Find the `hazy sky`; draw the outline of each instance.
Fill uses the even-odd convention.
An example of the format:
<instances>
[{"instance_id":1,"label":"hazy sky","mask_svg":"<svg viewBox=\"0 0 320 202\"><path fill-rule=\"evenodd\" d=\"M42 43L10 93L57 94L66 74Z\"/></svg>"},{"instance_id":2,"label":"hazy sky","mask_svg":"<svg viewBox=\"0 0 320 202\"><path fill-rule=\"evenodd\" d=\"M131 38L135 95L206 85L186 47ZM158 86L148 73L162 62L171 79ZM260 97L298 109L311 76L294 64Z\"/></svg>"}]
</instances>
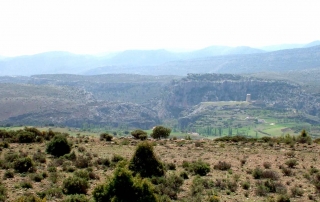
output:
<instances>
[{"instance_id":1,"label":"hazy sky","mask_svg":"<svg viewBox=\"0 0 320 202\"><path fill-rule=\"evenodd\" d=\"M288 43L306 43L320 39L320 0L100 0L0 0L0 55L11 56L25 54L31 54L48 51L58 50L89 54L130 49L198 49L213 45L221 45L236 46L245 45L257 47L261 46Z\"/></svg>"}]
</instances>

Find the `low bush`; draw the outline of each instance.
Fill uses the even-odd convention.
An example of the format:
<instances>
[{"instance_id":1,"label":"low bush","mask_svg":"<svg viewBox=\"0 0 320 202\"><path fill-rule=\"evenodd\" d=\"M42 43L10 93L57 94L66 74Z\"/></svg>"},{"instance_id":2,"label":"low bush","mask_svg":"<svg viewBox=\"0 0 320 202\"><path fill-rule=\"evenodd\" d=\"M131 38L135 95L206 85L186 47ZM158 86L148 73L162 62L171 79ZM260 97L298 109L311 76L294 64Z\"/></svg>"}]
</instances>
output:
<instances>
[{"instance_id":1,"label":"low bush","mask_svg":"<svg viewBox=\"0 0 320 202\"><path fill-rule=\"evenodd\" d=\"M11 170L6 170L3 177L4 180L10 178L14 178L14 172Z\"/></svg>"},{"instance_id":2,"label":"low bush","mask_svg":"<svg viewBox=\"0 0 320 202\"><path fill-rule=\"evenodd\" d=\"M290 168L295 168L298 164L298 163L296 159L290 159L286 161L285 164Z\"/></svg>"},{"instance_id":3,"label":"low bush","mask_svg":"<svg viewBox=\"0 0 320 202\"><path fill-rule=\"evenodd\" d=\"M33 171L34 164L31 158L27 157L22 157L24 158L19 158L15 160L14 164L14 168L17 172L21 173L31 171Z\"/></svg>"},{"instance_id":4,"label":"low bush","mask_svg":"<svg viewBox=\"0 0 320 202\"><path fill-rule=\"evenodd\" d=\"M167 195L170 199L175 200L177 200L177 194L181 191L180 187L182 186L184 179L179 176L172 174L165 177L158 177L161 178L160 182L157 183L156 187L155 192L160 195Z\"/></svg>"},{"instance_id":5,"label":"low bush","mask_svg":"<svg viewBox=\"0 0 320 202\"><path fill-rule=\"evenodd\" d=\"M193 161L192 168L193 172L197 175L204 176L208 173L210 172L210 168L209 164L199 160L200 161L194 162Z\"/></svg>"},{"instance_id":6,"label":"low bush","mask_svg":"<svg viewBox=\"0 0 320 202\"><path fill-rule=\"evenodd\" d=\"M113 136L107 133L104 133L100 134L100 140L103 141L111 141L113 138Z\"/></svg>"},{"instance_id":7,"label":"low bush","mask_svg":"<svg viewBox=\"0 0 320 202\"><path fill-rule=\"evenodd\" d=\"M125 168L119 168L116 169L111 180L105 184L99 185L94 189L93 193L93 197L96 202L113 201L125 201L146 202L144 201L152 202L156 202L157 200L153 190L153 186L148 180L139 178L133 177L131 172Z\"/></svg>"},{"instance_id":8,"label":"low bush","mask_svg":"<svg viewBox=\"0 0 320 202\"><path fill-rule=\"evenodd\" d=\"M91 201L87 198L87 196L83 194L74 194L76 195L71 195L66 197L63 201L64 202L87 202Z\"/></svg>"},{"instance_id":9,"label":"low bush","mask_svg":"<svg viewBox=\"0 0 320 202\"><path fill-rule=\"evenodd\" d=\"M89 187L89 184L87 180L82 178L76 177L69 177L63 181L63 191L64 193L69 195L70 194L86 194Z\"/></svg>"},{"instance_id":10,"label":"low bush","mask_svg":"<svg viewBox=\"0 0 320 202\"><path fill-rule=\"evenodd\" d=\"M35 154L34 152L33 159L35 162L43 163L46 163L46 154L41 152L36 152Z\"/></svg>"},{"instance_id":11,"label":"low bush","mask_svg":"<svg viewBox=\"0 0 320 202\"><path fill-rule=\"evenodd\" d=\"M219 170L229 170L231 168L231 164L224 161L219 161L218 163L214 165L214 169Z\"/></svg>"},{"instance_id":12,"label":"low bush","mask_svg":"<svg viewBox=\"0 0 320 202\"><path fill-rule=\"evenodd\" d=\"M32 183L28 181L23 181L20 183L20 187L22 188L29 189L33 188Z\"/></svg>"},{"instance_id":13,"label":"low bush","mask_svg":"<svg viewBox=\"0 0 320 202\"><path fill-rule=\"evenodd\" d=\"M62 135L55 135L48 144L46 150L46 152L54 156L59 157L64 155L70 153L71 149L71 143L69 143L66 137Z\"/></svg>"},{"instance_id":14,"label":"low bush","mask_svg":"<svg viewBox=\"0 0 320 202\"><path fill-rule=\"evenodd\" d=\"M147 133L145 131L138 129L133 131L132 130L131 134L134 138L138 139L143 140L147 139Z\"/></svg>"}]
</instances>

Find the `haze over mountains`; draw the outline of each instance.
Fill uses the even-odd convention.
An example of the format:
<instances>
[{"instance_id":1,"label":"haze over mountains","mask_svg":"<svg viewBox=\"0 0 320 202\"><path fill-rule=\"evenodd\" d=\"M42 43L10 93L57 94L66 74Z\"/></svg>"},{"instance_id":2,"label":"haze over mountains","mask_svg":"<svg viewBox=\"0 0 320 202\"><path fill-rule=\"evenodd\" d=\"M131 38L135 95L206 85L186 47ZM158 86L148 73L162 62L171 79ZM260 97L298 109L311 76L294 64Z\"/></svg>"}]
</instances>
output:
<instances>
[{"instance_id":1,"label":"haze over mountains","mask_svg":"<svg viewBox=\"0 0 320 202\"><path fill-rule=\"evenodd\" d=\"M303 44L284 45L265 47L260 49L243 46L239 47L213 46L190 52L170 52L166 50L129 50L104 56L82 55L59 51L42 53L34 55L13 57L8 58L0 57L0 76L13 75L28 76L38 74L58 74L62 73L92 75L98 74L121 73L141 74L150 75L185 75L189 73L250 73L268 71L282 71L317 68L320 67L320 62L319 58L320 52L320 41L316 41L311 43L302 45Z\"/></svg>"}]
</instances>

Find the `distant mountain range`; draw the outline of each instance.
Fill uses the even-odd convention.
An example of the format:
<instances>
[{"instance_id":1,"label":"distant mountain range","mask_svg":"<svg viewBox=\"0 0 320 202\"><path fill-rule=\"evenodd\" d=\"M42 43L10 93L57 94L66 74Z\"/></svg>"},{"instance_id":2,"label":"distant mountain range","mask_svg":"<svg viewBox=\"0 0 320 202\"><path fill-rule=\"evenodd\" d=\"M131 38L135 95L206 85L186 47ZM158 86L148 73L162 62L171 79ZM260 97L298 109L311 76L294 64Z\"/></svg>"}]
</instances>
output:
<instances>
[{"instance_id":1,"label":"distant mountain range","mask_svg":"<svg viewBox=\"0 0 320 202\"><path fill-rule=\"evenodd\" d=\"M87 74L91 75L96 74L123 73L127 73L153 75L185 75L188 73L211 73L215 72L232 73L241 73L267 71L274 71L297 70L301 68L316 68L320 67L319 54L320 41L316 41L311 43L302 45L287 45L271 46L258 49L245 46L238 47L218 46L213 46L190 52L175 53L164 50L129 50L110 55L103 56L83 55L79 55L66 52L49 52L26 56L10 57L8 58L0 57L0 76L9 75L15 75L28 76L38 74L59 74L63 73L76 74ZM286 49L286 50L267 52L269 50L277 50L279 49ZM294 48L288 50L285 48Z\"/></svg>"}]
</instances>

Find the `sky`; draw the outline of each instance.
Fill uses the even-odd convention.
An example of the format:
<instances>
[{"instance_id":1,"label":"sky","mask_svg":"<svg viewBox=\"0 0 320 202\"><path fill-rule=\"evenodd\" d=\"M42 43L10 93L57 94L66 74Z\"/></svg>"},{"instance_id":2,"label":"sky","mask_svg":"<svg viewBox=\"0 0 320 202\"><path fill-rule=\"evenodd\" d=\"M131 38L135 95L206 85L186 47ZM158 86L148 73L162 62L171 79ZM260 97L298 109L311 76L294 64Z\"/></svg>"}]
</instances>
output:
<instances>
[{"instance_id":1,"label":"sky","mask_svg":"<svg viewBox=\"0 0 320 202\"><path fill-rule=\"evenodd\" d=\"M95 54L134 49L139 50L154 49L181 50L193 50L215 45L259 47L280 44L293 44L308 43L320 39L320 31L319 27L320 17L320 0L314 0L171 0L0 0L0 55L7 56L27 55L50 51L67 51L80 54Z\"/></svg>"}]
</instances>

